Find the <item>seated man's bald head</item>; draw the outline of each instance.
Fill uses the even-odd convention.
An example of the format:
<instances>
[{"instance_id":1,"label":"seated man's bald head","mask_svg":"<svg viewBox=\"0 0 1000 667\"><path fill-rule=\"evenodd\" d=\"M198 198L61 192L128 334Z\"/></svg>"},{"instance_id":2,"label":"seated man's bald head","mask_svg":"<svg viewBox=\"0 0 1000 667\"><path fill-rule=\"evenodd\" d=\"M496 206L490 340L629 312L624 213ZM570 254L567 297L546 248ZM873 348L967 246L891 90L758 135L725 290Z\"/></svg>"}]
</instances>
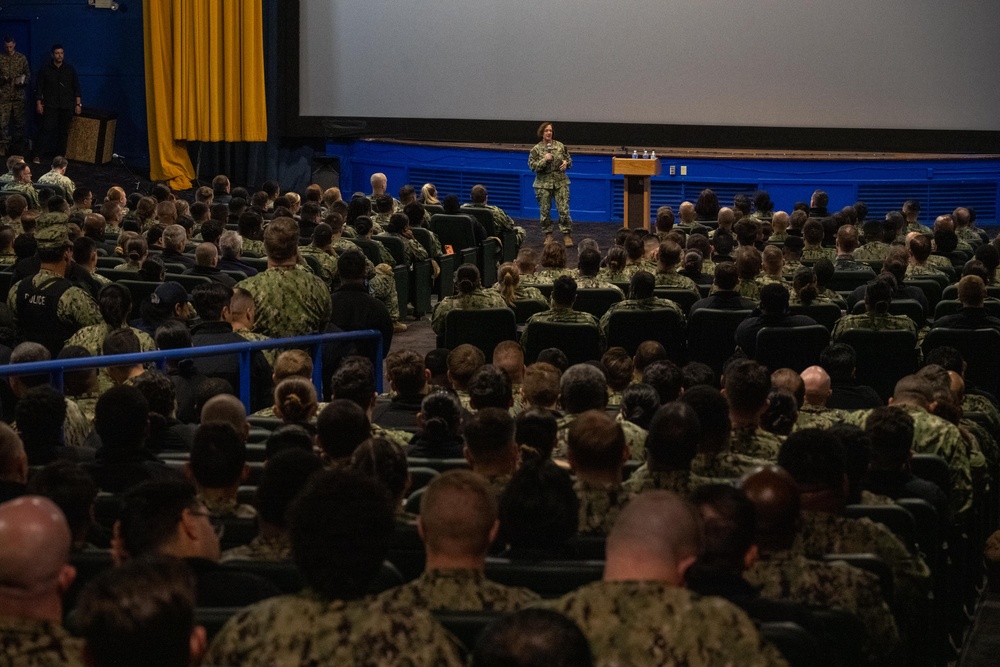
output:
<instances>
[{"instance_id":1,"label":"seated man's bald head","mask_svg":"<svg viewBox=\"0 0 1000 667\"><path fill-rule=\"evenodd\" d=\"M75 571L68 563L72 539L70 529L63 514L57 505L49 499L38 496L24 496L0 505L0 599L17 598L25 600L54 593L61 594L72 582Z\"/></svg>"},{"instance_id":2,"label":"seated man's bald head","mask_svg":"<svg viewBox=\"0 0 1000 667\"><path fill-rule=\"evenodd\" d=\"M789 548L797 530L800 505L799 491L795 481L787 472L777 466L768 466L760 468L746 476L741 482L741 488L756 509L757 541L763 550Z\"/></svg>"},{"instance_id":3,"label":"seated man's bald head","mask_svg":"<svg viewBox=\"0 0 1000 667\"><path fill-rule=\"evenodd\" d=\"M607 538L605 580L661 580L677 586L682 582L684 573L696 559L702 547L702 530L698 512L691 504L672 492L657 490L640 494L622 512Z\"/></svg>"},{"instance_id":4,"label":"seated man's bald head","mask_svg":"<svg viewBox=\"0 0 1000 667\"><path fill-rule=\"evenodd\" d=\"M805 402L812 405L825 406L827 400L831 393L831 380L829 374L820 366L812 366L807 368L800 374L805 387Z\"/></svg>"}]
</instances>

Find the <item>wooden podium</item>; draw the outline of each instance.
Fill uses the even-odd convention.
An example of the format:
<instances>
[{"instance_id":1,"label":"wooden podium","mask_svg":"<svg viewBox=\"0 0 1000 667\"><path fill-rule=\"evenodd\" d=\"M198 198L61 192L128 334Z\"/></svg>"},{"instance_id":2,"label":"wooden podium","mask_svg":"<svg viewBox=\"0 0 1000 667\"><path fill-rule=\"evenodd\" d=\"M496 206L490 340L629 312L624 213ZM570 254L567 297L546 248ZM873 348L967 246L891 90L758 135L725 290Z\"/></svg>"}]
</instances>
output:
<instances>
[{"instance_id":1,"label":"wooden podium","mask_svg":"<svg viewBox=\"0 0 1000 667\"><path fill-rule=\"evenodd\" d=\"M66 158L70 160L98 164L106 164L112 160L117 120L117 114L90 108L84 108L81 114L73 117L67 140Z\"/></svg>"},{"instance_id":2,"label":"wooden podium","mask_svg":"<svg viewBox=\"0 0 1000 667\"><path fill-rule=\"evenodd\" d=\"M613 174L625 176L624 197L624 218L626 227L633 229L641 228L650 229L649 221L650 203L650 177L661 173L661 163L659 159L623 158L613 157Z\"/></svg>"}]
</instances>

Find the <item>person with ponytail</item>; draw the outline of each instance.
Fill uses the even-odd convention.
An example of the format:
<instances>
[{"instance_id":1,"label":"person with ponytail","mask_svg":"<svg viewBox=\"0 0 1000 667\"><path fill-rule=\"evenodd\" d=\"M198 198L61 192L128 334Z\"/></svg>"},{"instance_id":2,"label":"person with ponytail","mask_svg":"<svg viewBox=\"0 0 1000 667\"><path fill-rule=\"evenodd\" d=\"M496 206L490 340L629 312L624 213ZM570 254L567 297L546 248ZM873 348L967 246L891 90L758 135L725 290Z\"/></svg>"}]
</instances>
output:
<instances>
[{"instance_id":1,"label":"person with ponytail","mask_svg":"<svg viewBox=\"0 0 1000 667\"><path fill-rule=\"evenodd\" d=\"M790 297L790 305L800 305L807 306L813 303L827 303L832 302L827 298L820 295L818 290L816 278L814 271L808 267L803 267L795 273L792 283L792 293Z\"/></svg>"},{"instance_id":2,"label":"person with ponytail","mask_svg":"<svg viewBox=\"0 0 1000 667\"><path fill-rule=\"evenodd\" d=\"M304 427L311 433L315 433L315 428L312 422L319 408L316 390L311 381L296 375L283 380L275 387L273 412L276 416L280 418L285 425L292 424Z\"/></svg>"},{"instance_id":3,"label":"person with ponytail","mask_svg":"<svg viewBox=\"0 0 1000 667\"><path fill-rule=\"evenodd\" d=\"M148 256L148 245L146 240L140 236L133 234L133 236L125 241L122 250L122 254L127 259L125 263L115 267L118 270L139 272Z\"/></svg>"},{"instance_id":4,"label":"person with ponytail","mask_svg":"<svg viewBox=\"0 0 1000 667\"><path fill-rule=\"evenodd\" d=\"M547 305L547 301L541 292L535 287L522 285L520 272L516 264L509 262L501 265L498 271L498 281L492 288L499 293L507 305L512 307L516 301L526 301L533 300Z\"/></svg>"},{"instance_id":5,"label":"person with ponytail","mask_svg":"<svg viewBox=\"0 0 1000 667\"><path fill-rule=\"evenodd\" d=\"M473 264L467 263L459 267L455 274L455 294L440 301L434 311L431 322L433 330L443 336L447 314L453 310L474 310L498 308L507 308L508 304L497 291L483 288L480 281L480 274L478 268Z\"/></svg>"},{"instance_id":6,"label":"person with ponytail","mask_svg":"<svg viewBox=\"0 0 1000 667\"><path fill-rule=\"evenodd\" d=\"M436 458L459 458L463 456L464 441L461 432L463 410L460 401L453 393L441 390L430 393L423 400L416 419L420 430L411 438L407 454L411 457Z\"/></svg>"},{"instance_id":7,"label":"person with ponytail","mask_svg":"<svg viewBox=\"0 0 1000 667\"><path fill-rule=\"evenodd\" d=\"M628 282L633 272L631 271L626 272L625 269L628 262L628 256L624 247L620 245L616 245L611 247L608 251L604 267L598 272L598 277L609 282Z\"/></svg>"},{"instance_id":8,"label":"person with ponytail","mask_svg":"<svg viewBox=\"0 0 1000 667\"><path fill-rule=\"evenodd\" d=\"M883 273L865 287L865 314L847 315L840 318L834 326L831 336L831 341L836 342L845 331L852 330L870 330L874 331L889 330L902 330L912 332L916 337L917 331L916 324L908 316L889 314L889 306L896 288L896 280L892 275Z\"/></svg>"}]
</instances>

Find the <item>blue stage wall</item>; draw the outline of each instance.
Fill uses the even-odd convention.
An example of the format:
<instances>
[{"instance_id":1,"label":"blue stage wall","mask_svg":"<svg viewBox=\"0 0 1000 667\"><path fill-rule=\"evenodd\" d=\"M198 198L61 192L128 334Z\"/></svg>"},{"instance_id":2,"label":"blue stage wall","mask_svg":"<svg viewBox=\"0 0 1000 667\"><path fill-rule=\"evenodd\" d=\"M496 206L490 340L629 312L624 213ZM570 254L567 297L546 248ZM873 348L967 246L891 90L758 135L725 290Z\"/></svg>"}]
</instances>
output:
<instances>
[{"instance_id":1,"label":"blue stage wall","mask_svg":"<svg viewBox=\"0 0 1000 667\"><path fill-rule=\"evenodd\" d=\"M84 106L118 113L114 151L125 155L136 165L148 165L148 152L144 73L142 0L119 0L121 7L118 11L91 8L85 0L27 0L19 2L4 2L0 16L0 34L11 33L18 43L17 49L28 57L33 76L49 57L51 47L55 42L64 45L67 61L75 67L79 75ZM30 100L29 119L34 122L34 102Z\"/></svg>"},{"instance_id":2,"label":"blue stage wall","mask_svg":"<svg viewBox=\"0 0 1000 667\"><path fill-rule=\"evenodd\" d=\"M712 187L725 205L738 193L752 194L757 189L767 189L778 209L790 210L796 201L807 201L817 187L829 192L831 212L862 199L868 203L871 215L883 215L887 210L898 209L907 198L922 201L922 219L929 219L962 205L976 208L979 225L995 225L1000 199L1000 159L976 158L929 160L678 159L662 155L663 175L651 179L651 211L666 203L676 209L683 200L695 201L702 188ZM429 181L436 184L440 197L454 193L466 202L471 187L479 182L487 187L491 201L515 217L534 218L539 214L532 186L534 176L527 167L527 151L443 147L370 141L328 142L326 154L341 159L340 184L346 198L354 191L370 192L369 176L376 171L385 173L393 195L404 183L418 187ZM571 215L578 221L620 223L623 219L623 179L611 174L611 155L575 155L571 178ZM669 166L676 166L676 176L669 176ZM680 175L684 165L688 174Z\"/></svg>"}]
</instances>

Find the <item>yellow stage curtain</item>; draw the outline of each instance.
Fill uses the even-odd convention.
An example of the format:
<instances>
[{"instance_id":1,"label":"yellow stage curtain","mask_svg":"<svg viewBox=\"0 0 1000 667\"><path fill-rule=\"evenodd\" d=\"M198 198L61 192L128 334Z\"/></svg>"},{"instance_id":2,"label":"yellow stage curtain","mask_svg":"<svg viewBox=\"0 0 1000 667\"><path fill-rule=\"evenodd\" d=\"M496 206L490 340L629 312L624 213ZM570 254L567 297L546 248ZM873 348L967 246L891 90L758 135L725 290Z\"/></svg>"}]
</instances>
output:
<instances>
[{"instance_id":1,"label":"yellow stage curtain","mask_svg":"<svg viewBox=\"0 0 1000 667\"><path fill-rule=\"evenodd\" d=\"M144 0L147 107L152 179L168 180L174 189L187 189L195 175L184 141L267 141L265 98L261 0Z\"/></svg>"}]
</instances>

